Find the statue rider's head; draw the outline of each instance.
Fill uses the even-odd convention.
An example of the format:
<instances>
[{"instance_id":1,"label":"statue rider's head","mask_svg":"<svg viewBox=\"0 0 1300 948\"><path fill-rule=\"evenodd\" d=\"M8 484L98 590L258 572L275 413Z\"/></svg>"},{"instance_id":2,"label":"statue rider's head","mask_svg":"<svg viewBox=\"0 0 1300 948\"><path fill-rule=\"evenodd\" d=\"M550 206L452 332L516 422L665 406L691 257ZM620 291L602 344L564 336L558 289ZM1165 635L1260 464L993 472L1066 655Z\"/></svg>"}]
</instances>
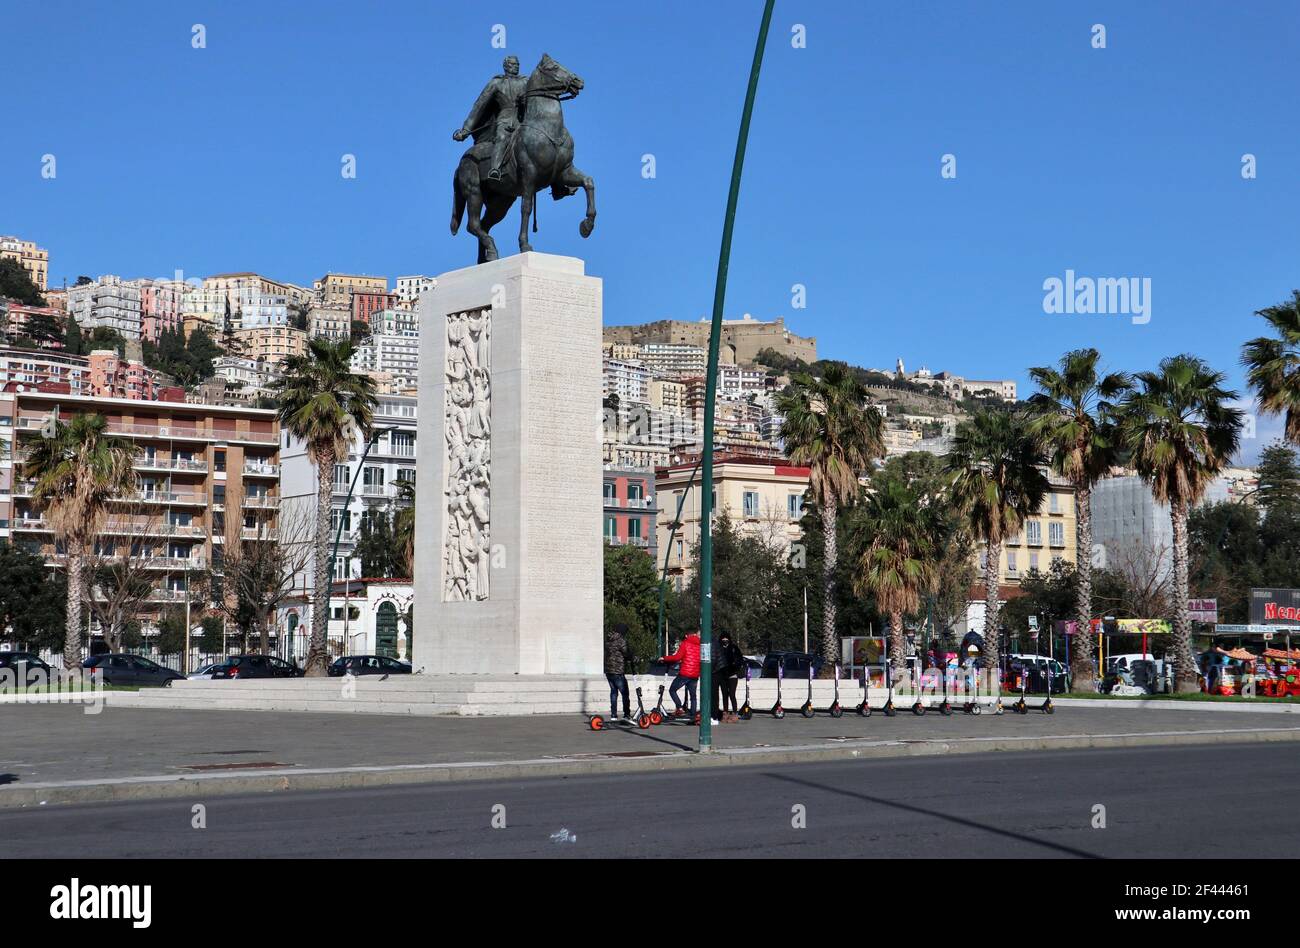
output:
<instances>
[{"instance_id":1,"label":"statue rider's head","mask_svg":"<svg viewBox=\"0 0 1300 948\"><path fill-rule=\"evenodd\" d=\"M518 76L520 69L519 61L516 56L510 55L505 58L503 62L503 69L506 75L511 76Z\"/></svg>"}]
</instances>

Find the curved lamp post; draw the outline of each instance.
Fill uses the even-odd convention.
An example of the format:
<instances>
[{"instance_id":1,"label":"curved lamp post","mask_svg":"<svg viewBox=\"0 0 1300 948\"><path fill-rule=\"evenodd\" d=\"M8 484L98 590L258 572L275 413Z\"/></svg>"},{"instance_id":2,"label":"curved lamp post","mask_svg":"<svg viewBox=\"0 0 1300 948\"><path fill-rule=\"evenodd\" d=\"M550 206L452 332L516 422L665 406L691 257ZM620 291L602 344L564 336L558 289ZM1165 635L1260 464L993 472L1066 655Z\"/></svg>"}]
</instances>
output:
<instances>
[{"instance_id":1,"label":"curved lamp post","mask_svg":"<svg viewBox=\"0 0 1300 948\"><path fill-rule=\"evenodd\" d=\"M764 52L775 0L766 0L754 54L738 136L722 235L712 315L705 400L703 475L701 505L701 646L699 751L703 753L711 752L712 677L711 666L712 622L712 535L713 449L715 404L722 318L734 222L750 124Z\"/></svg>"}]
</instances>

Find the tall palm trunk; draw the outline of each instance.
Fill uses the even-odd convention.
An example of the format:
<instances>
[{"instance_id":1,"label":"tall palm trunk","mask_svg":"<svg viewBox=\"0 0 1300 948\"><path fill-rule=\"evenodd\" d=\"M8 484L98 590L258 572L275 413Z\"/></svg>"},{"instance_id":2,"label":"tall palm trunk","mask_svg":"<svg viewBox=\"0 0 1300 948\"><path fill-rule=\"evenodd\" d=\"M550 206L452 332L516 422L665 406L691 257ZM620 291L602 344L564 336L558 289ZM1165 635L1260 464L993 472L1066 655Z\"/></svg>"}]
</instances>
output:
<instances>
[{"instance_id":1,"label":"tall palm trunk","mask_svg":"<svg viewBox=\"0 0 1300 948\"><path fill-rule=\"evenodd\" d=\"M1000 563L1002 548L1002 541L988 543L985 573L986 597L986 611L983 636L985 646L986 672L996 675L1000 667L999 656L999 637L998 633L1000 573Z\"/></svg>"},{"instance_id":2,"label":"tall palm trunk","mask_svg":"<svg viewBox=\"0 0 1300 948\"><path fill-rule=\"evenodd\" d=\"M1187 523L1188 509L1185 501L1175 500L1170 504L1173 541L1174 600L1173 607L1173 628L1176 675L1175 690L1179 693L1197 692L1198 688L1196 661L1192 649L1190 617L1188 611L1189 584L1187 534Z\"/></svg>"},{"instance_id":3,"label":"tall palm trunk","mask_svg":"<svg viewBox=\"0 0 1300 948\"><path fill-rule=\"evenodd\" d=\"M305 670L307 676L322 676L326 674L328 661L327 650L327 635L332 584L331 543L331 517L335 456L333 444L318 447L316 451L318 482L318 506L316 514L314 585L312 605L312 630Z\"/></svg>"},{"instance_id":4,"label":"tall palm trunk","mask_svg":"<svg viewBox=\"0 0 1300 948\"><path fill-rule=\"evenodd\" d=\"M822 526L824 537L824 551L822 585L823 605L822 656L827 667L840 661L836 630L836 608L834 596L835 579L838 557L836 524L837 520L837 500L833 497L828 497L821 507Z\"/></svg>"},{"instance_id":5,"label":"tall palm trunk","mask_svg":"<svg viewBox=\"0 0 1300 948\"><path fill-rule=\"evenodd\" d=\"M889 657L891 680L897 683L906 663L904 640L905 635L903 613L898 610L891 610L890 615Z\"/></svg>"},{"instance_id":6,"label":"tall palm trunk","mask_svg":"<svg viewBox=\"0 0 1300 948\"><path fill-rule=\"evenodd\" d=\"M63 652L64 669L69 671L80 666L81 662L84 580L84 565L80 544L67 543L66 547L68 552L67 561L67 597L65 617L65 640Z\"/></svg>"},{"instance_id":7,"label":"tall palm trunk","mask_svg":"<svg viewBox=\"0 0 1300 948\"><path fill-rule=\"evenodd\" d=\"M1090 631L1092 588L1092 539L1090 513L1090 487L1078 484L1076 491L1076 555L1078 584L1075 613L1076 627L1071 643L1071 689L1078 692L1093 692L1096 687L1096 668L1094 644Z\"/></svg>"}]
</instances>

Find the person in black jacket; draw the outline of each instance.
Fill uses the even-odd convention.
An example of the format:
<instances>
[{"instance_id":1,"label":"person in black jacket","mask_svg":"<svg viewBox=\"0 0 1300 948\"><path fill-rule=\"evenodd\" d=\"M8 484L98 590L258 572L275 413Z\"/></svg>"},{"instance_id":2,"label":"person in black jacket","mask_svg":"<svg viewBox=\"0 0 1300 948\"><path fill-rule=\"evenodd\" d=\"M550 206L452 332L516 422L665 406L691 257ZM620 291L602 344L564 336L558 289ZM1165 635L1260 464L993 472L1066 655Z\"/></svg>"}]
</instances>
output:
<instances>
[{"instance_id":1,"label":"person in black jacket","mask_svg":"<svg viewBox=\"0 0 1300 948\"><path fill-rule=\"evenodd\" d=\"M606 631L604 664L607 680L610 684L611 718L617 717L617 698L621 693L624 712L623 718L631 718L630 709L629 690L626 673L631 654L627 640L628 626L623 623L617 623Z\"/></svg>"},{"instance_id":2,"label":"person in black jacket","mask_svg":"<svg viewBox=\"0 0 1300 948\"><path fill-rule=\"evenodd\" d=\"M736 696L739 675L744 671L744 658L739 648L733 641L728 633L724 631L719 636L717 654L713 679L714 689L714 718L720 722L731 723L738 721Z\"/></svg>"}]
</instances>

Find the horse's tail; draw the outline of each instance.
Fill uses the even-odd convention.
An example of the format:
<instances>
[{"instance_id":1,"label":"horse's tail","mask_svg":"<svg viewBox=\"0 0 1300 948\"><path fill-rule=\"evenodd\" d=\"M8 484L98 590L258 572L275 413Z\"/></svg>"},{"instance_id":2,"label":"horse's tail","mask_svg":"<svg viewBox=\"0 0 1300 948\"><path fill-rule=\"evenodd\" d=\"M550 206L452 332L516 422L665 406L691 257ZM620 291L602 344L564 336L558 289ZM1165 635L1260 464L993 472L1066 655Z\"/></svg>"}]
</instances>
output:
<instances>
[{"instance_id":1,"label":"horse's tail","mask_svg":"<svg viewBox=\"0 0 1300 948\"><path fill-rule=\"evenodd\" d=\"M466 201L462 190L459 185L456 175L454 173L453 178L453 207L450 228L452 235L457 235L466 207Z\"/></svg>"}]
</instances>

